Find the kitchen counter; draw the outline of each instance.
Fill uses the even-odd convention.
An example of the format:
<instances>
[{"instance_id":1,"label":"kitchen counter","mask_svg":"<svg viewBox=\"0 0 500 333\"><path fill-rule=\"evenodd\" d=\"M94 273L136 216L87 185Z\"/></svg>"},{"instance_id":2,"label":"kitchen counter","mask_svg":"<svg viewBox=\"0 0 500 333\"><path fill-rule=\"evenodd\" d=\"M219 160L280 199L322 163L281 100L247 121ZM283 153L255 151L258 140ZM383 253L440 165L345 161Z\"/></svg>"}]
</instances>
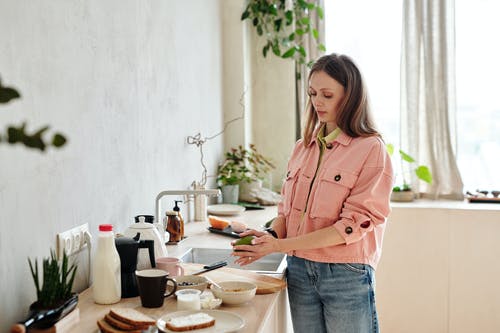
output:
<instances>
[{"instance_id":1,"label":"kitchen counter","mask_svg":"<svg viewBox=\"0 0 500 333\"><path fill-rule=\"evenodd\" d=\"M239 331L251 333L260 332L286 332L288 323L288 307L286 290L272 294L258 295L250 302L241 306L227 306L223 305L217 309L236 313L245 319L245 327ZM162 308L149 309L141 307L139 297L123 299L118 304L108 305L98 305L93 302L92 293L92 287L80 293L78 306L80 313L80 321L71 332L80 333L98 332L96 321L104 316L111 307L133 308L156 319L168 313L176 311L176 301L174 297L167 298ZM192 247L217 248L231 248L231 238L211 233L207 231L208 222L190 222L185 224L185 233L187 237L177 245L167 245L168 255L179 257ZM238 216L227 217L227 219L244 222L251 228L260 229L265 222L276 216L277 207L273 206L262 210L249 210Z\"/></svg>"}]
</instances>

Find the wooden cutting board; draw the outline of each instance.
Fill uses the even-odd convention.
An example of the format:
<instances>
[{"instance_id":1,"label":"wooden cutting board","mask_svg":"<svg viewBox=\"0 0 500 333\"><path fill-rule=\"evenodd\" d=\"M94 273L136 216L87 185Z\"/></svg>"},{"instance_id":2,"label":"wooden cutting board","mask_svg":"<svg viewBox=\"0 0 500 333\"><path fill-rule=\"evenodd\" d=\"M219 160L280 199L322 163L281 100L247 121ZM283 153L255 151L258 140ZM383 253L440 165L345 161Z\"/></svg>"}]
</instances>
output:
<instances>
[{"instance_id":1,"label":"wooden cutting board","mask_svg":"<svg viewBox=\"0 0 500 333\"><path fill-rule=\"evenodd\" d=\"M257 294L270 294L281 290L286 287L286 283L284 279L280 279L237 268L222 267L217 269L200 274L202 276L206 276L216 282L230 281L230 280L251 282L257 285ZM203 269L204 264L183 263L182 265L185 271L185 275L189 275L189 274Z\"/></svg>"}]
</instances>

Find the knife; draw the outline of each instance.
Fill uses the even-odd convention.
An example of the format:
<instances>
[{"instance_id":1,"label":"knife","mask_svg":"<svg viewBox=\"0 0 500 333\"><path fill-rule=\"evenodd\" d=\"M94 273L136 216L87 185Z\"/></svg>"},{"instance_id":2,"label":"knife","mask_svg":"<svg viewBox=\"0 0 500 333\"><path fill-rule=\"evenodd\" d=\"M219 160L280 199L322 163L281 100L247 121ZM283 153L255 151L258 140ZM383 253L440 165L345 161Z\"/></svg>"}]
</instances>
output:
<instances>
[{"instance_id":1,"label":"knife","mask_svg":"<svg viewBox=\"0 0 500 333\"><path fill-rule=\"evenodd\" d=\"M204 266L202 270L197 271L191 274L193 275L197 275L213 270L223 267L227 265L227 261L221 261L208 265Z\"/></svg>"}]
</instances>

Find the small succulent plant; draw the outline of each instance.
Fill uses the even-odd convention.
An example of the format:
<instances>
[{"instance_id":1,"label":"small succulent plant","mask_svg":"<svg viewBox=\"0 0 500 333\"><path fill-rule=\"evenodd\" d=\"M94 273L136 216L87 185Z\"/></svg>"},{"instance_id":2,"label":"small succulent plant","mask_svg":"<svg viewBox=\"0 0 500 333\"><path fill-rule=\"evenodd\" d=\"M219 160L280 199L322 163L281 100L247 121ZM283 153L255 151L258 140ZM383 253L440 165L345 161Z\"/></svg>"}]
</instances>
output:
<instances>
[{"instance_id":1,"label":"small succulent plant","mask_svg":"<svg viewBox=\"0 0 500 333\"><path fill-rule=\"evenodd\" d=\"M68 258L64 252L61 264L59 264L54 251L52 249L50 257L43 259L42 278L41 282L38 270L38 263L35 259L34 265L29 257L28 260L31 272L35 285L37 293L37 302L39 307L44 308L50 308L59 305L71 297L72 293L72 288L77 268L75 264L69 265Z\"/></svg>"}]
</instances>

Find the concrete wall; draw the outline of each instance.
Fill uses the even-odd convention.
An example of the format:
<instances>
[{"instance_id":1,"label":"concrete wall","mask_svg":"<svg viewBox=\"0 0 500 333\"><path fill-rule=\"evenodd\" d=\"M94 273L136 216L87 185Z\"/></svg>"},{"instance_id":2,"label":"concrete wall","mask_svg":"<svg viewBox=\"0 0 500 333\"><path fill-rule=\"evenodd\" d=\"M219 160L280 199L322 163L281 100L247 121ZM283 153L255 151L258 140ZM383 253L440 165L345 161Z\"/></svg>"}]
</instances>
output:
<instances>
[{"instance_id":1,"label":"concrete wall","mask_svg":"<svg viewBox=\"0 0 500 333\"><path fill-rule=\"evenodd\" d=\"M161 1L101 0L81 1L54 0L50 1L2 0L0 6L0 74L4 84L18 88L23 98L0 107L0 128L27 120L29 131L47 124L67 135L69 142L62 150L50 150L44 154L18 146L0 145L0 264L0 331L4 331L27 313L27 306L37 298L26 258L48 257L50 248L55 248L56 234L83 223L88 223L95 237L99 223L112 223L117 231L123 231L138 213L153 213L155 194L166 189L187 189L192 181L201 179L200 157L198 148L186 144L186 137L200 132L206 136L220 131L223 123L223 100L222 39L224 0ZM212 174L223 151L223 136L208 142L204 148L206 163ZM80 268L78 288L86 287L87 255L83 253L77 257ZM170 206L171 200L167 199L163 206ZM211 177L209 187L215 186Z\"/></svg>"},{"instance_id":2,"label":"concrete wall","mask_svg":"<svg viewBox=\"0 0 500 333\"><path fill-rule=\"evenodd\" d=\"M188 189L193 181L202 179L199 148L186 143L187 136L199 134L209 137L220 132L225 121L244 115L244 119L231 123L224 134L206 142L203 149L208 172L208 187L215 187L216 166L230 147L254 142L262 153L272 158L277 166L267 184L275 189L280 188L288 157L294 143L294 112L293 63L270 56L262 59L260 42L249 24L239 21L245 0L137 1L72 1L60 0L37 2L22 0L1 0L0 8L0 76L4 85L17 87L23 98L0 106L0 129L27 121L29 132L47 124L51 125L51 132L61 131L69 138L68 144L61 150L49 149L45 154L19 146L0 144L0 220L2 231L0 235L0 290L3 300L0 304L0 332L25 316L28 305L37 298L27 262L28 257L41 259L56 247L56 234L87 222L95 238L99 223L113 223L117 232L123 232L137 214L154 214L154 197L164 189ZM89 285L87 251L74 256L80 267L75 286L78 292ZM162 200L162 207L169 207L174 197Z\"/></svg>"}]
</instances>

